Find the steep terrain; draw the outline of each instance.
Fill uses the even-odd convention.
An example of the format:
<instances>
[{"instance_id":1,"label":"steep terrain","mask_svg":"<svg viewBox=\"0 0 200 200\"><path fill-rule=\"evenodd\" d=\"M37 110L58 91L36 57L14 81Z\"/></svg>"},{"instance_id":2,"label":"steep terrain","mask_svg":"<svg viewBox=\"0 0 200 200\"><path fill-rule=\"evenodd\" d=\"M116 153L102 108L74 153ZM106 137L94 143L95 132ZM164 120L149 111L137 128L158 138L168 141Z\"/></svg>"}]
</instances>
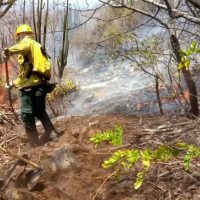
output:
<instances>
[{"instance_id":1,"label":"steep terrain","mask_svg":"<svg viewBox=\"0 0 200 200\"><path fill-rule=\"evenodd\" d=\"M101 166L102 162L116 149L131 148L155 148L162 144L167 144L174 145L178 142L183 141L190 143L199 145L200 141L200 136L199 132L200 124L199 119L195 120L190 120L182 116L169 115L163 116L148 116L144 117L116 115L99 115L84 117L59 117L53 121L56 127L62 134L57 142L49 142L37 147L31 149L26 147L26 143L21 126L17 126L14 131L10 131L9 124L7 124L10 139L5 141L4 146L19 154L26 153L30 155L31 160L36 162L44 168L42 175L33 190L29 191L25 182L23 173L15 180L11 180L2 193L2 199L6 199L5 194L12 199L60 199L65 200L69 199L78 200L131 200L135 199L139 200L172 199L195 200L200 199L199 180L200 182L198 159L192 163L190 171L184 171L182 159L166 163L155 164L147 175L142 187L138 190L133 189L137 169L132 169L121 175L120 179L115 179L112 173L112 169L105 170ZM115 124L120 124L123 128L123 146L119 148L114 148L108 144L102 144L97 148L89 141L89 137L95 133L104 131L113 128ZM8 168L13 166L15 161L8 155L1 153L1 183L5 182L8 172ZM42 128L38 124L38 129L42 135ZM19 171L15 173L20 175ZM31 169L30 165L27 170Z\"/></svg>"}]
</instances>

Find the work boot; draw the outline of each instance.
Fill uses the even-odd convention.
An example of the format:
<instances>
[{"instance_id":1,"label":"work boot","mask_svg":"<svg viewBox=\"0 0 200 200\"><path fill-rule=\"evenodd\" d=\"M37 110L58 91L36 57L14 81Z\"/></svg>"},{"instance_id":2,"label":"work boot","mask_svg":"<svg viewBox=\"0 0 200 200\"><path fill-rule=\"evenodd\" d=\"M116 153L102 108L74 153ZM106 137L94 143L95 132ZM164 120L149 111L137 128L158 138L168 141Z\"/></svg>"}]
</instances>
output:
<instances>
[{"instance_id":1,"label":"work boot","mask_svg":"<svg viewBox=\"0 0 200 200\"><path fill-rule=\"evenodd\" d=\"M25 131L29 141L29 145L32 147L34 147L38 145L39 144L38 133L36 129L29 129L25 128Z\"/></svg>"},{"instance_id":2,"label":"work boot","mask_svg":"<svg viewBox=\"0 0 200 200\"><path fill-rule=\"evenodd\" d=\"M55 140L59 139L58 138L58 135L55 130L54 130L50 132L49 135L49 139L54 141Z\"/></svg>"},{"instance_id":3,"label":"work boot","mask_svg":"<svg viewBox=\"0 0 200 200\"><path fill-rule=\"evenodd\" d=\"M48 116L47 113L44 113L44 114L43 118L40 119L43 126L45 130L46 134L46 136L47 136L49 140L53 140L55 141L57 137L58 139L57 131L56 133L55 128Z\"/></svg>"}]
</instances>

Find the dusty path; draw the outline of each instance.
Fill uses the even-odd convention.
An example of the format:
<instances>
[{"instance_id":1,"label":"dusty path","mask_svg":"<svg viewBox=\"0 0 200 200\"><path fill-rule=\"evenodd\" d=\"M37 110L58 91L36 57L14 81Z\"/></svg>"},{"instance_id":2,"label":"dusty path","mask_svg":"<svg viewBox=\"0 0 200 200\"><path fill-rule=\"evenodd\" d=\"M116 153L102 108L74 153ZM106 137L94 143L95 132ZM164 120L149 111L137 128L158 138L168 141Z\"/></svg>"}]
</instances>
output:
<instances>
[{"instance_id":1,"label":"dusty path","mask_svg":"<svg viewBox=\"0 0 200 200\"><path fill-rule=\"evenodd\" d=\"M199 143L200 134L199 132L200 124L198 120L193 121L183 117L162 116L130 117L119 115L98 115L100 116L77 117L60 117L55 120L55 125L59 131L64 131L64 134L60 137L58 142L50 143L31 149L27 149L22 139L13 138L6 146L17 152L28 152L32 160L44 166L46 171L41 179L41 186L30 193L24 188L18 188L18 193L22 193L30 196L23 199L50 199L54 200L58 199L67 200L127 200L183 199L184 200L188 199L195 200L200 199L200 191L199 186L200 182L199 169L194 165L190 172L185 172L180 162L170 164L153 166L142 187L137 191L133 189L136 171L131 170L127 173L122 175L118 181L112 175L112 169L106 170L101 167L102 162L113 152L113 148L107 144L102 144L95 150L94 144L89 141L89 137L95 133L104 131L109 129L113 129L115 124L120 124L123 128L123 145L128 148L154 148L161 144L175 144L176 142L183 141L195 143ZM48 169L49 162L45 162L64 149L72 153L73 160L69 167L62 169L62 166L54 166L54 172ZM10 157L6 155L1 155L1 172L5 171L13 162ZM23 132L19 126L17 132ZM200 165L197 159L196 164ZM16 131L12 137L16 136ZM5 176L2 172L1 177ZM38 129L42 132L40 126Z\"/></svg>"}]
</instances>

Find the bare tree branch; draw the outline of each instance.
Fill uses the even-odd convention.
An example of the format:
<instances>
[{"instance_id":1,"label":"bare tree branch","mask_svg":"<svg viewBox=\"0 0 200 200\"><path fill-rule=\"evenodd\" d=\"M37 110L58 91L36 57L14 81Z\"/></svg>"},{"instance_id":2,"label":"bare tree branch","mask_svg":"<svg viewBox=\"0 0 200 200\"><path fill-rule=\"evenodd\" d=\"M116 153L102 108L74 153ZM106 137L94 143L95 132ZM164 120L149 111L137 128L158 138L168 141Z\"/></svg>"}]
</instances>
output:
<instances>
[{"instance_id":1,"label":"bare tree branch","mask_svg":"<svg viewBox=\"0 0 200 200\"><path fill-rule=\"evenodd\" d=\"M195 9L194 10L194 6L193 8L190 3L188 2L190 1L186 1L186 4L192 14L196 17L198 17L198 16Z\"/></svg>"},{"instance_id":2,"label":"bare tree branch","mask_svg":"<svg viewBox=\"0 0 200 200\"><path fill-rule=\"evenodd\" d=\"M15 2L17 0L13 0L11 1L3 2L2 0L0 3L0 9L2 6L6 6L6 7L0 14L0 18L2 18L12 6Z\"/></svg>"},{"instance_id":3,"label":"bare tree branch","mask_svg":"<svg viewBox=\"0 0 200 200\"><path fill-rule=\"evenodd\" d=\"M195 7L199 9L200 9L200 3L194 0L187 0L185 1L190 3Z\"/></svg>"},{"instance_id":4,"label":"bare tree branch","mask_svg":"<svg viewBox=\"0 0 200 200\"><path fill-rule=\"evenodd\" d=\"M169 14L172 18L173 15L172 14L172 9L168 0L164 0L165 3L168 9Z\"/></svg>"},{"instance_id":5,"label":"bare tree branch","mask_svg":"<svg viewBox=\"0 0 200 200\"><path fill-rule=\"evenodd\" d=\"M105 6L103 5L102 5L97 8L91 10L93 11L92 14L87 18L89 19L87 19L81 23L76 26L70 27L65 30L69 31L75 29L82 26L82 25L86 24L89 20L94 19L94 16L98 10L99 10L103 7ZM59 32L63 32L63 30L59 30L57 31L51 31L47 32L48 34L54 32L54 33ZM70 10L72 10L71 7ZM77 10L80 11L82 10Z\"/></svg>"},{"instance_id":6,"label":"bare tree branch","mask_svg":"<svg viewBox=\"0 0 200 200\"><path fill-rule=\"evenodd\" d=\"M130 7L124 4L122 5L114 5L108 2L107 2L100 0L98 0L106 5L108 5L114 8L124 8L137 12L146 16L152 18L162 25L166 28L169 29L168 25L165 22L158 18L154 15L150 13L134 7Z\"/></svg>"},{"instance_id":7,"label":"bare tree branch","mask_svg":"<svg viewBox=\"0 0 200 200\"><path fill-rule=\"evenodd\" d=\"M173 15L175 15L172 17L177 18L181 18L181 17L186 19L190 21L195 23L200 24L200 18L196 17L190 15L185 12L179 11L178 9L172 8ZM166 5L159 3L154 0L142 0L147 3L148 3L157 7L165 10L168 11L168 7Z\"/></svg>"}]
</instances>

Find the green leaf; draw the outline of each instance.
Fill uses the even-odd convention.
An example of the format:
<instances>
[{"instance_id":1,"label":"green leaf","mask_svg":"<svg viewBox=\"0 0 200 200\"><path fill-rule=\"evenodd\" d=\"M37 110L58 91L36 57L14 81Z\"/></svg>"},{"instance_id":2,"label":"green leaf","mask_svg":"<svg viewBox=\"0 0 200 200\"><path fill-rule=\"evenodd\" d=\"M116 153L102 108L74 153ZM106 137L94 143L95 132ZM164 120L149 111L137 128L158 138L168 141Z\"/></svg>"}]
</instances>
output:
<instances>
[{"instance_id":1,"label":"green leaf","mask_svg":"<svg viewBox=\"0 0 200 200\"><path fill-rule=\"evenodd\" d=\"M195 53L200 53L200 49L195 49Z\"/></svg>"},{"instance_id":2,"label":"green leaf","mask_svg":"<svg viewBox=\"0 0 200 200\"><path fill-rule=\"evenodd\" d=\"M184 65L181 61L178 65L178 69L181 70L183 69Z\"/></svg>"},{"instance_id":3,"label":"green leaf","mask_svg":"<svg viewBox=\"0 0 200 200\"><path fill-rule=\"evenodd\" d=\"M184 64L184 66L188 69L190 65L190 60L186 60Z\"/></svg>"},{"instance_id":4,"label":"green leaf","mask_svg":"<svg viewBox=\"0 0 200 200\"><path fill-rule=\"evenodd\" d=\"M181 49L179 52L179 54L181 57L186 56L186 54L185 50Z\"/></svg>"},{"instance_id":5,"label":"green leaf","mask_svg":"<svg viewBox=\"0 0 200 200\"><path fill-rule=\"evenodd\" d=\"M185 155L184 158L184 166L185 170L189 170L190 166L190 163L191 159L190 155Z\"/></svg>"},{"instance_id":6,"label":"green leaf","mask_svg":"<svg viewBox=\"0 0 200 200\"><path fill-rule=\"evenodd\" d=\"M163 161L167 161L178 155L179 151L178 153L178 150L175 149L165 145L160 146L156 151L154 151L153 157L156 159Z\"/></svg>"},{"instance_id":7,"label":"green leaf","mask_svg":"<svg viewBox=\"0 0 200 200\"><path fill-rule=\"evenodd\" d=\"M192 50L196 50L195 49L198 43L195 41L193 41L190 46L191 51Z\"/></svg>"},{"instance_id":8,"label":"green leaf","mask_svg":"<svg viewBox=\"0 0 200 200\"><path fill-rule=\"evenodd\" d=\"M134 184L134 189L136 189L136 190L140 188L144 180L145 171L144 170L138 173L137 174L136 182Z\"/></svg>"},{"instance_id":9,"label":"green leaf","mask_svg":"<svg viewBox=\"0 0 200 200\"><path fill-rule=\"evenodd\" d=\"M123 150L119 150L115 152L109 157L111 158L109 158L103 162L102 167L104 168L108 168L113 166L118 162L124 157L125 157L126 153L126 150L122 151Z\"/></svg>"},{"instance_id":10,"label":"green leaf","mask_svg":"<svg viewBox=\"0 0 200 200\"><path fill-rule=\"evenodd\" d=\"M140 153L142 157L142 162L145 167L148 168L150 167L151 154L150 150L142 150L144 151L140 151Z\"/></svg>"},{"instance_id":11,"label":"green leaf","mask_svg":"<svg viewBox=\"0 0 200 200\"><path fill-rule=\"evenodd\" d=\"M190 166L191 160L198 157L199 155L200 157L200 148L193 145L188 145L188 148L185 156L184 157L184 164L185 170L189 170Z\"/></svg>"},{"instance_id":12,"label":"green leaf","mask_svg":"<svg viewBox=\"0 0 200 200\"><path fill-rule=\"evenodd\" d=\"M139 160L140 156L140 154L139 150L129 150L126 158L128 162L130 165L131 166L132 166Z\"/></svg>"},{"instance_id":13,"label":"green leaf","mask_svg":"<svg viewBox=\"0 0 200 200\"><path fill-rule=\"evenodd\" d=\"M181 62L184 63L186 60L186 56L182 56L181 58Z\"/></svg>"},{"instance_id":14,"label":"green leaf","mask_svg":"<svg viewBox=\"0 0 200 200\"><path fill-rule=\"evenodd\" d=\"M190 56L192 54L192 50L191 49L187 49L185 52L186 54L186 56Z\"/></svg>"},{"instance_id":15,"label":"green leaf","mask_svg":"<svg viewBox=\"0 0 200 200\"><path fill-rule=\"evenodd\" d=\"M111 143L116 146L121 146L122 144L122 138L123 130L121 126L119 125L115 125L115 129L113 133L109 133L113 135L112 136Z\"/></svg>"},{"instance_id":16,"label":"green leaf","mask_svg":"<svg viewBox=\"0 0 200 200\"><path fill-rule=\"evenodd\" d=\"M176 143L177 147L181 148L188 149L188 144L184 143L177 143L177 145Z\"/></svg>"}]
</instances>

